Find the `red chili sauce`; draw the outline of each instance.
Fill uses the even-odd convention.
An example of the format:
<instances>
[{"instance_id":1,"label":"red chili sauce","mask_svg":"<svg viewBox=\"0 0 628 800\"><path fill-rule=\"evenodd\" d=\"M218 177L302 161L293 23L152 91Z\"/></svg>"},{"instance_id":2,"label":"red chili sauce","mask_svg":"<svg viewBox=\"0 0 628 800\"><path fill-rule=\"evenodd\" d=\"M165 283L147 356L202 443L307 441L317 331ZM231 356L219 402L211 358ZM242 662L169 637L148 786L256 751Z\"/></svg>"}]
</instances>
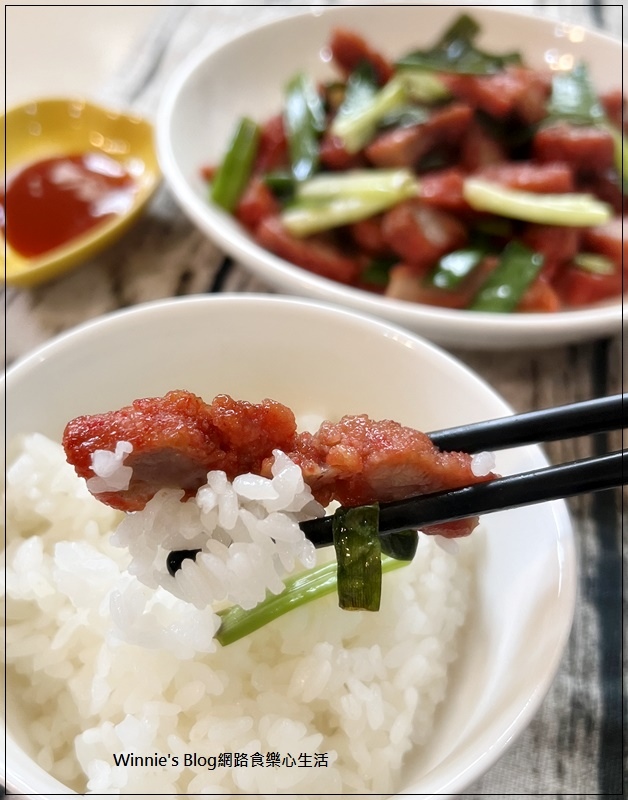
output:
<instances>
[{"instance_id":1,"label":"red chili sauce","mask_svg":"<svg viewBox=\"0 0 628 800\"><path fill-rule=\"evenodd\" d=\"M129 210L138 187L136 180L121 163L101 153L90 152L74 155L54 157L36 162L26 167L7 181L6 194L0 189L0 216L8 245L24 257L36 257L64 245L98 225Z\"/></svg>"}]
</instances>

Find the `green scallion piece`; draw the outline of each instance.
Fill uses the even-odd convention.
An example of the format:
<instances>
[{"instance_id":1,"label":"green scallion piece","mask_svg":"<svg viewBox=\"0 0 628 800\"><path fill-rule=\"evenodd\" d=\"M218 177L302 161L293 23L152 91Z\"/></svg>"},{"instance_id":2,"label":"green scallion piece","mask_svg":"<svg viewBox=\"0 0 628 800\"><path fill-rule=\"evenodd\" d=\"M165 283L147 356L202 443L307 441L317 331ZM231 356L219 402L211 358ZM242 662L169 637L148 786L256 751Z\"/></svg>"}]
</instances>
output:
<instances>
[{"instance_id":1,"label":"green scallion piece","mask_svg":"<svg viewBox=\"0 0 628 800\"><path fill-rule=\"evenodd\" d=\"M388 284L390 277L390 271L393 265L398 263L398 258L378 258L370 261L363 270L360 276L362 282L375 286L384 287Z\"/></svg>"},{"instance_id":2,"label":"green scallion piece","mask_svg":"<svg viewBox=\"0 0 628 800\"><path fill-rule=\"evenodd\" d=\"M300 606L323 597L335 591L337 587L337 563L333 561L303 572L287 580L285 590L277 595L268 595L264 601L252 609L246 610L237 605L220 611L221 625L215 637L224 647L250 634L283 615ZM383 555L381 562L382 573L386 573L408 565L411 559L401 560ZM409 546L405 552L409 552Z\"/></svg>"},{"instance_id":3,"label":"green scallion piece","mask_svg":"<svg viewBox=\"0 0 628 800\"><path fill-rule=\"evenodd\" d=\"M612 260L605 256L595 253L583 252L575 256L573 263L580 268L589 272L600 275L611 275L615 273L615 265Z\"/></svg>"},{"instance_id":4,"label":"green scallion piece","mask_svg":"<svg viewBox=\"0 0 628 800\"><path fill-rule=\"evenodd\" d=\"M614 165L618 175L618 178L621 184L623 194L628 194L628 141L625 135L618 129L609 122L602 124L609 132L613 138L614 148Z\"/></svg>"},{"instance_id":5,"label":"green scallion piece","mask_svg":"<svg viewBox=\"0 0 628 800\"><path fill-rule=\"evenodd\" d=\"M244 117L238 122L225 156L211 184L210 195L212 201L231 213L235 208L249 180L258 148L260 131L258 125L249 118Z\"/></svg>"},{"instance_id":6,"label":"green scallion piece","mask_svg":"<svg viewBox=\"0 0 628 800\"><path fill-rule=\"evenodd\" d=\"M394 110L385 116L379 121L378 130L383 130L393 128L399 128L412 127L426 122L430 115L429 111L425 108L421 106L406 104Z\"/></svg>"},{"instance_id":7,"label":"green scallion piece","mask_svg":"<svg viewBox=\"0 0 628 800\"><path fill-rule=\"evenodd\" d=\"M263 181L275 196L284 201L293 197L298 185L291 171L287 170L276 170L266 173L263 177Z\"/></svg>"},{"instance_id":8,"label":"green scallion piece","mask_svg":"<svg viewBox=\"0 0 628 800\"><path fill-rule=\"evenodd\" d=\"M475 47L474 41L480 31L478 23L466 14L461 14L445 32L435 45L430 49L413 51L396 62L399 67L418 67L422 69L467 74L487 75L502 71L508 64L522 64L520 53L516 52L497 55L482 51Z\"/></svg>"},{"instance_id":9,"label":"green scallion piece","mask_svg":"<svg viewBox=\"0 0 628 800\"><path fill-rule=\"evenodd\" d=\"M418 68L412 69L402 69L398 70L392 80L401 83L408 99L417 103L432 105L439 103L451 97L451 92L440 77L431 71Z\"/></svg>"},{"instance_id":10,"label":"green scallion piece","mask_svg":"<svg viewBox=\"0 0 628 800\"><path fill-rule=\"evenodd\" d=\"M358 170L341 173L321 173L298 185L295 202L284 209L281 215L282 224L294 236L303 237L365 219L383 211L406 199L416 196L418 189L417 179L409 170L401 169L385 170Z\"/></svg>"},{"instance_id":11,"label":"green scallion piece","mask_svg":"<svg viewBox=\"0 0 628 800\"><path fill-rule=\"evenodd\" d=\"M411 561L415 556L418 545L418 532L415 530L407 530L380 536L380 544L382 553L391 558L405 562Z\"/></svg>"},{"instance_id":12,"label":"green scallion piece","mask_svg":"<svg viewBox=\"0 0 628 800\"><path fill-rule=\"evenodd\" d=\"M594 124L604 120L606 115L590 80L587 67L583 62L579 62L571 71L557 71L552 78L552 90L547 109L548 116L544 123L553 123L557 121L563 121L578 124Z\"/></svg>"},{"instance_id":13,"label":"green scallion piece","mask_svg":"<svg viewBox=\"0 0 628 800\"><path fill-rule=\"evenodd\" d=\"M360 111L369 105L377 94L379 90L379 86L374 68L369 62L362 62L349 76L346 83L343 101L338 109L337 114L341 116L348 116Z\"/></svg>"},{"instance_id":14,"label":"green scallion piece","mask_svg":"<svg viewBox=\"0 0 628 800\"><path fill-rule=\"evenodd\" d=\"M534 193L510 188L479 178L466 178L463 187L463 195L473 209L492 213L504 217L543 224L581 227L599 225L608 222L612 216L612 209L607 204L588 194L569 193L561 194L550 194Z\"/></svg>"},{"instance_id":15,"label":"green scallion piece","mask_svg":"<svg viewBox=\"0 0 628 800\"><path fill-rule=\"evenodd\" d=\"M455 290L476 267L488 252L487 248L475 247L469 247L450 252L441 258L432 272L426 279L426 285L445 290Z\"/></svg>"},{"instance_id":16,"label":"green scallion piece","mask_svg":"<svg viewBox=\"0 0 628 800\"><path fill-rule=\"evenodd\" d=\"M487 312L513 312L527 289L538 275L543 265L543 256L531 250L518 242L514 241L507 245L502 254L498 265L484 283L470 305L469 310Z\"/></svg>"},{"instance_id":17,"label":"green scallion piece","mask_svg":"<svg viewBox=\"0 0 628 800\"><path fill-rule=\"evenodd\" d=\"M381 119L406 102L406 90L402 82L392 78L389 82L367 101L361 105L356 105L352 108L342 113L342 107L332 121L330 128L330 133L339 138L348 153L355 153L361 150L370 140L373 136Z\"/></svg>"},{"instance_id":18,"label":"green scallion piece","mask_svg":"<svg viewBox=\"0 0 628 800\"><path fill-rule=\"evenodd\" d=\"M380 605L382 580L381 549L379 533L379 507L374 505L351 508L339 508L333 519L333 539L337 562L338 600L340 607L347 610L361 610L378 611Z\"/></svg>"},{"instance_id":19,"label":"green scallion piece","mask_svg":"<svg viewBox=\"0 0 628 800\"><path fill-rule=\"evenodd\" d=\"M316 172L319 162L319 139L325 129L326 121L324 105L311 79L301 72L293 77L286 87L283 114L293 177L299 181L306 180Z\"/></svg>"}]
</instances>

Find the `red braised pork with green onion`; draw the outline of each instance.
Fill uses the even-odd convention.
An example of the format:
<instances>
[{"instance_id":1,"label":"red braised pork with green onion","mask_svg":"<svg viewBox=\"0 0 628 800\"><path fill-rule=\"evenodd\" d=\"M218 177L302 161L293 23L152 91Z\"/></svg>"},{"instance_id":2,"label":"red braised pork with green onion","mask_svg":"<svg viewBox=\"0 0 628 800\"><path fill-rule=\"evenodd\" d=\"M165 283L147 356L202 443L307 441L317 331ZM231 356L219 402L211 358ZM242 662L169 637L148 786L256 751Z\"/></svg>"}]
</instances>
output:
<instances>
[{"instance_id":1,"label":"red braised pork with green onion","mask_svg":"<svg viewBox=\"0 0 628 800\"><path fill-rule=\"evenodd\" d=\"M356 32L340 28L332 31L329 44L337 79L320 84L301 72L286 80L282 109L264 122L240 118L220 164L203 168L211 202L231 212L261 246L287 261L323 277L395 299L455 309L489 312L550 312L585 306L622 295L624 248L622 237L625 153L624 100L621 90L597 94L585 63L577 63L570 72L531 69L517 52L497 54L483 51L475 44L480 28L472 18L463 14L427 49L412 51L393 62Z\"/></svg>"}]
</instances>

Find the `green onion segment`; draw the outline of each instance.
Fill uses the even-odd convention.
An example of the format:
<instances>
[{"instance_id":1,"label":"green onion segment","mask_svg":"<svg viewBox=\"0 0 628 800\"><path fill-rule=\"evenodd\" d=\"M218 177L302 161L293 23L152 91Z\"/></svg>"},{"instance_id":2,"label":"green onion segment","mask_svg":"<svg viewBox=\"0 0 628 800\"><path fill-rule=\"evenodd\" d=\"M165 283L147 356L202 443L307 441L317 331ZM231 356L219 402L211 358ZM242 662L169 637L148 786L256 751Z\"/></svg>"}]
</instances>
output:
<instances>
[{"instance_id":1,"label":"green onion segment","mask_svg":"<svg viewBox=\"0 0 628 800\"><path fill-rule=\"evenodd\" d=\"M407 169L385 170L359 170L342 173L320 173L310 180L297 186L294 203L286 207L281 214L281 220L285 228L294 236L302 237L362 220L381 212L408 198L416 196L418 189L417 178Z\"/></svg>"},{"instance_id":2,"label":"green onion segment","mask_svg":"<svg viewBox=\"0 0 628 800\"><path fill-rule=\"evenodd\" d=\"M230 212L234 210L246 186L250 176L258 147L260 131L258 125L249 118L245 117L238 122L225 156L211 184L210 195L213 202Z\"/></svg>"},{"instance_id":3,"label":"green onion segment","mask_svg":"<svg viewBox=\"0 0 628 800\"><path fill-rule=\"evenodd\" d=\"M348 87L347 98L339 109L330 126L330 133L340 139L347 153L357 153L373 138L378 126L407 105L409 101L427 104L434 104L450 96L449 90L438 76L423 70L401 70L393 76L383 88L370 91L360 86L360 92L349 92L350 82ZM416 125L428 117L426 112L423 119L418 119Z\"/></svg>"},{"instance_id":4,"label":"green onion segment","mask_svg":"<svg viewBox=\"0 0 628 800\"><path fill-rule=\"evenodd\" d=\"M348 153L357 153L372 137L380 120L401 105L406 101L406 91L404 85L393 78L380 90L362 105L358 105L348 108L343 112L342 106L330 125L330 133L340 139Z\"/></svg>"},{"instance_id":5,"label":"green onion segment","mask_svg":"<svg viewBox=\"0 0 628 800\"><path fill-rule=\"evenodd\" d=\"M574 257L573 262L576 266L584 270L595 274L604 275L611 275L615 273L615 266L612 260L607 257L600 254L584 252L578 254Z\"/></svg>"},{"instance_id":6,"label":"green onion segment","mask_svg":"<svg viewBox=\"0 0 628 800\"><path fill-rule=\"evenodd\" d=\"M432 48L425 50L415 50L397 61L397 66L414 67L443 72L484 75L493 74L502 70L509 64L522 64L521 54L515 52L498 55L485 52L475 47L474 41L480 30L479 24L466 14L461 14Z\"/></svg>"},{"instance_id":7,"label":"green onion segment","mask_svg":"<svg viewBox=\"0 0 628 800\"><path fill-rule=\"evenodd\" d=\"M311 79L302 73L298 73L289 82L285 91L283 117L287 138L293 176L298 181L306 180L317 171L319 160L319 140L326 127L325 110L321 99Z\"/></svg>"},{"instance_id":8,"label":"green onion segment","mask_svg":"<svg viewBox=\"0 0 628 800\"><path fill-rule=\"evenodd\" d=\"M306 571L286 581L286 589L280 595L270 595L253 609L245 610L238 606L234 606L219 612L222 622L215 638L224 646L232 643L244 637L297 607L325 596L336 590L337 584L337 565L335 560L325 564ZM404 561L383 555L381 561L382 572L386 573L408 565L410 561Z\"/></svg>"},{"instance_id":9,"label":"green onion segment","mask_svg":"<svg viewBox=\"0 0 628 800\"><path fill-rule=\"evenodd\" d=\"M567 193L563 194L549 194L533 193L510 188L478 178L466 178L463 187L463 194L470 206L476 210L488 212L501 216L531 222L552 225L575 226L593 226L608 222L612 216L611 207L588 194Z\"/></svg>"},{"instance_id":10,"label":"green onion segment","mask_svg":"<svg viewBox=\"0 0 628 800\"><path fill-rule=\"evenodd\" d=\"M531 284L540 272L544 260L542 255L531 250L519 242L513 241L507 245L502 254L498 265L484 283L470 305L470 310L489 312L510 312L514 310Z\"/></svg>"},{"instance_id":11,"label":"green onion segment","mask_svg":"<svg viewBox=\"0 0 628 800\"><path fill-rule=\"evenodd\" d=\"M442 257L437 263L434 269L426 279L426 285L443 290L455 290L475 268L487 254L488 249L480 247L470 247L450 252Z\"/></svg>"},{"instance_id":12,"label":"green onion segment","mask_svg":"<svg viewBox=\"0 0 628 800\"><path fill-rule=\"evenodd\" d=\"M604 120L606 116L603 108L591 83L587 68L584 62L579 62L571 71L556 71L552 77L552 88L551 95L548 105L548 122L564 121L579 124L594 124Z\"/></svg>"},{"instance_id":13,"label":"green onion segment","mask_svg":"<svg viewBox=\"0 0 628 800\"><path fill-rule=\"evenodd\" d=\"M376 504L352 508L340 508L333 516L333 540L337 562L337 584L339 605L342 609L378 611L380 606L382 576L380 539L379 534L379 508Z\"/></svg>"}]
</instances>

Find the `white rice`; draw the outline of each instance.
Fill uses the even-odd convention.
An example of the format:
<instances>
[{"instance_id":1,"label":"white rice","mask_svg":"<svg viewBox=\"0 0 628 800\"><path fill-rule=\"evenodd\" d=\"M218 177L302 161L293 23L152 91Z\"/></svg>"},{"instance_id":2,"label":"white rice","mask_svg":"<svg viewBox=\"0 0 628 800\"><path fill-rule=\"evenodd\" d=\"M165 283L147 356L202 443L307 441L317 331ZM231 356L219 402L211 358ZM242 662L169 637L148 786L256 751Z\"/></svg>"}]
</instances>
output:
<instances>
[{"instance_id":1,"label":"white rice","mask_svg":"<svg viewBox=\"0 0 628 800\"><path fill-rule=\"evenodd\" d=\"M215 602L254 603L261 592L278 591L284 574L332 557L329 552L314 554L296 524L303 514L320 513L289 460L279 454L273 479L242 477L232 483L213 472L193 503L180 504L178 492L161 493L142 513L124 517L94 499L66 461L61 447L36 433L25 438L7 476L6 631L9 692L20 697L32 757L58 779L81 793L235 795L390 793L397 789L404 755L430 738L436 708L446 695L448 666L456 658L459 634L468 605L473 544L463 541L457 555L445 552L423 535L413 564L385 575L380 613L341 611L333 594L296 610L224 649L212 639L217 623ZM203 545L208 552L186 561L174 579L165 571L165 554L171 549L191 549ZM122 754L162 761L163 766L116 766L114 756ZM208 768L222 753L240 761L238 765ZM266 762L273 753L284 762L274 768Z\"/></svg>"},{"instance_id":2,"label":"white rice","mask_svg":"<svg viewBox=\"0 0 628 800\"><path fill-rule=\"evenodd\" d=\"M471 472L477 477L482 477L487 475L495 469L496 465L495 453L484 451L472 455L471 464Z\"/></svg>"},{"instance_id":3,"label":"white rice","mask_svg":"<svg viewBox=\"0 0 628 800\"><path fill-rule=\"evenodd\" d=\"M133 451L132 443L121 441L116 444L115 451L97 450L92 454L92 466L95 476L87 480L87 485L91 492L96 494L108 491L124 490L128 488L132 475L132 468L124 465L125 457Z\"/></svg>"}]
</instances>

